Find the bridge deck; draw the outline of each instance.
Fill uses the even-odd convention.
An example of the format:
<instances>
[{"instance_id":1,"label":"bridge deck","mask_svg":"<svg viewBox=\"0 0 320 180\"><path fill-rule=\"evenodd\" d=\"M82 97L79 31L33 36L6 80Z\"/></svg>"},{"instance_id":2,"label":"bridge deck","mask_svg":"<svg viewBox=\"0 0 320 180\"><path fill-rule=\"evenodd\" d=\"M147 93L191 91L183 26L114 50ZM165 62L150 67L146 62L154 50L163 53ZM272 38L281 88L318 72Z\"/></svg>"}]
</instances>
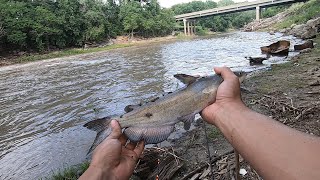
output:
<instances>
[{"instance_id":1,"label":"bridge deck","mask_svg":"<svg viewBox=\"0 0 320 180\"><path fill-rule=\"evenodd\" d=\"M177 21L185 19L193 19L197 18L202 17L213 15L226 14L231 13L248 10L254 9L257 7L265 7L274 6L282 4L292 3L302 1L304 0L260 0L258 1L250 2L240 3L228 6L211 9L200 11L189 13L179 15L175 16L175 17Z\"/></svg>"}]
</instances>

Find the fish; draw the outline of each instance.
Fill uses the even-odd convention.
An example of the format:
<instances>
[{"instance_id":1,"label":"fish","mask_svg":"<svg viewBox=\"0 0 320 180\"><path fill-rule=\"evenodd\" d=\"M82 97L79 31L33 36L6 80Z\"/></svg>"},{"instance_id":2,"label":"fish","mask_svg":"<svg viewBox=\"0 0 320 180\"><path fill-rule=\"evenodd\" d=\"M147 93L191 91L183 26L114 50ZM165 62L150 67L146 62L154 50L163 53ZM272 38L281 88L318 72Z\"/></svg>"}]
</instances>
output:
<instances>
[{"instance_id":1,"label":"fish","mask_svg":"<svg viewBox=\"0 0 320 180\"><path fill-rule=\"evenodd\" d=\"M219 85L223 82L223 78L219 75L203 76L202 77L183 74L177 74L173 76L184 83L185 87L178 89L177 91L168 93L160 97L155 98L148 102L135 105L129 105L124 108L126 113L120 116L108 116L85 123L84 127L97 132L96 137L88 153L92 152L112 131L109 124L113 118L118 121L124 133L131 142L138 142L144 140L145 144L156 144L166 140L173 131L176 123L183 122L185 130L189 130L192 122L194 121L196 114L201 112L205 108L215 102L216 95ZM245 79L246 73L241 71L235 73L239 78L240 83Z\"/></svg>"}]
</instances>

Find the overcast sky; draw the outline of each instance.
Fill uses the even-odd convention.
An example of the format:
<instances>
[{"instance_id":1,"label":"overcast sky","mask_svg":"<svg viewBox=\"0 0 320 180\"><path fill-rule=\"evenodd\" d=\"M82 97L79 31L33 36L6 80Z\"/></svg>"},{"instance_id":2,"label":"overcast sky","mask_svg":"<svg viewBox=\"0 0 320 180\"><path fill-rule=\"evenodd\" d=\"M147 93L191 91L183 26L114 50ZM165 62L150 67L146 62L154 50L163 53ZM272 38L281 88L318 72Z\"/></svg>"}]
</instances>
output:
<instances>
[{"instance_id":1,"label":"overcast sky","mask_svg":"<svg viewBox=\"0 0 320 180\"><path fill-rule=\"evenodd\" d=\"M161 6L164 7L171 7L173 5L181 3L185 3L190 2L195 0L158 0ZM245 0L232 0L235 2L242 2L247 1ZM212 1L218 2L218 0L214 0ZM247 0L249 1L255 1L253 0ZM206 0L201 0L204 1Z\"/></svg>"}]
</instances>

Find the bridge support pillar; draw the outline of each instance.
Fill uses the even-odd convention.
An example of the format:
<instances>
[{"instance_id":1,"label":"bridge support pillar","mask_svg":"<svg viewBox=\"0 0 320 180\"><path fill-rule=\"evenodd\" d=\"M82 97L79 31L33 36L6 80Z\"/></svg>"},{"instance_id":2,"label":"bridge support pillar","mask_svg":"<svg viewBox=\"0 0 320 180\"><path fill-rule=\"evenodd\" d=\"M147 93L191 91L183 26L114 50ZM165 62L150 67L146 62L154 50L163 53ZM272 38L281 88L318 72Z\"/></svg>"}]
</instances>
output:
<instances>
[{"instance_id":1,"label":"bridge support pillar","mask_svg":"<svg viewBox=\"0 0 320 180\"><path fill-rule=\"evenodd\" d=\"M189 37L191 32L190 31L190 21L187 21L187 34Z\"/></svg>"},{"instance_id":2,"label":"bridge support pillar","mask_svg":"<svg viewBox=\"0 0 320 180\"><path fill-rule=\"evenodd\" d=\"M184 35L186 36L187 35L187 31L186 24L187 20L185 19L183 19L184 27Z\"/></svg>"},{"instance_id":3,"label":"bridge support pillar","mask_svg":"<svg viewBox=\"0 0 320 180\"><path fill-rule=\"evenodd\" d=\"M261 10L260 6L256 6L256 20L259 21L260 21L261 17Z\"/></svg>"}]
</instances>

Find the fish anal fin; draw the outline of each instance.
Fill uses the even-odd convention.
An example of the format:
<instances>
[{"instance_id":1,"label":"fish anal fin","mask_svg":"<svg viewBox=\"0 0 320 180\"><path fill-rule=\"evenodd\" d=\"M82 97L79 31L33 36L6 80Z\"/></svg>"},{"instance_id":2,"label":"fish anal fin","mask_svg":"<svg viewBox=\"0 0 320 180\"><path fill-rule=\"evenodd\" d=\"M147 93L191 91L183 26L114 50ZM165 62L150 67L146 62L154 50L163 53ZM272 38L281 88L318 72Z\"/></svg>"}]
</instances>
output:
<instances>
[{"instance_id":1,"label":"fish anal fin","mask_svg":"<svg viewBox=\"0 0 320 180\"><path fill-rule=\"evenodd\" d=\"M187 85L189 85L196 81L200 76L193 76L185 74L176 74L173 76L183 83Z\"/></svg>"},{"instance_id":2,"label":"fish anal fin","mask_svg":"<svg viewBox=\"0 0 320 180\"><path fill-rule=\"evenodd\" d=\"M185 130L189 130L192 122L193 122L195 118L195 114L190 114L179 118L178 119L184 123L184 128Z\"/></svg>"},{"instance_id":3,"label":"fish anal fin","mask_svg":"<svg viewBox=\"0 0 320 180\"><path fill-rule=\"evenodd\" d=\"M108 128L109 124L111 121L111 117L103 117L105 118L101 118L99 119L93 120L85 124L84 123L84 127L89 128L87 129L93 130L97 132L103 131L103 130Z\"/></svg>"},{"instance_id":4,"label":"fish anal fin","mask_svg":"<svg viewBox=\"0 0 320 180\"><path fill-rule=\"evenodd\" d=\"M131 140L129 141L137 142L143 140L145 141L145 144L154 144L159 143L167 139L174 129L174 126L162 126L160 127L130 127L124 130L125 135Z\"/></svg>"}]
</instances>

